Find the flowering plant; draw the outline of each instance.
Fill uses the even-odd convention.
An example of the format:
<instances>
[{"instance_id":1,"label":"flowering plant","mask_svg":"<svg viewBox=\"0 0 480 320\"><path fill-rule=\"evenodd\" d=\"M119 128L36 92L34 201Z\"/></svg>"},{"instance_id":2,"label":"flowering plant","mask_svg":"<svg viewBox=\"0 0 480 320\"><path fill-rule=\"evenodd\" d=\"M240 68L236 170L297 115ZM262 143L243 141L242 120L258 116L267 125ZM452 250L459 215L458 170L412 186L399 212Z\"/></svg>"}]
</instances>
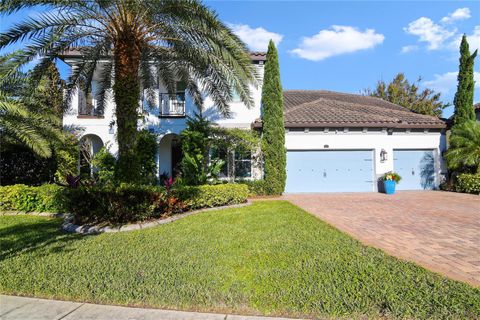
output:
<instances>
[{"instance_id":1,"label":"flowering plant","mask_svg":"<svg viewBox=\"0 0 480 320\"><path fill-rule=\"evenodd\" d=\"M185 204L176 196L173 190L175 186L177 181L171 176L165 176L164 185L166 191L164 197L160 201L160 207L162 208L163 216L170 216L173 214L183 212L186 208Z\"/></svg>"},{"instance_id":2,"label":"flowering plant","mask_svg":"<svg viewBox=\"0 0 480 320\"><path fill-rule=\"evenodd\" d=\"M382 178L384 180L392 180L396 182L397 183L399 183L401 179L401 176L398 174L392 171L385 173Z\"/></svg>"}]
</instances>

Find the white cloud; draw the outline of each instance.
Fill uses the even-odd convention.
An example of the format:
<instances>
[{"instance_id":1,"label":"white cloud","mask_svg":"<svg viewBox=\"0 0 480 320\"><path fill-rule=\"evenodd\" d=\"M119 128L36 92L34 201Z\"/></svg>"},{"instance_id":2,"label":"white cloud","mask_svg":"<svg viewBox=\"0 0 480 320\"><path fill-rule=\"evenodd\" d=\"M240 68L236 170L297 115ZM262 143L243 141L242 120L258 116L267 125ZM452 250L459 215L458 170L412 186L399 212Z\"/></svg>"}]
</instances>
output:
<instances>
[{"instance_id":1,"label":"white cloud","mask_svg":"<svg viewBox=\"0 0 480 320\"><path fill-rule=\"evenodd\" d=\"M427 50L435 50L441 48L446 40L452 37L456 33L456 29L450 30L439 24L434 23L430 18L424 17L420 18L409 23L409 24L404 30L408 33L419 37L419 41L428 43Z\"/></svg>"},{"instance_id":2,"label":"white cloud","mask_svg":"<svg viewBox=\"0 0 480 320\"><path fill-rule=\"evenodd\" d=\"M439 21L442 23L449 24L459 20L463 20L468 19L471 17L469 8L460 8L444 17Z\"/></svg>"},{"instance_id":3,"label":"white cloud","mask_svg":"<svg viewBox=\"0 0 480 320\"><path fill-rule=\"evenodd\" d=\"M401 53L407 53L412 52L418 50L418 46L416 45L406 45L408 46L403 46L401 49Z\"/></svg>"},{"instance_id":4,"label":"white cloud","mask_svg":"<svg viewBox=\"0 0 480 320\"><path fill-rule=\"evenodd\" d=\"M445 95L454 94L457 87L457 78L458 72L447 72L443 74L434 74L434 80L424 81L424 86L432 89L436 91L440 92ZM480 72L474 72L475 86L476 89L480 89Z\"/></svg>"},{"instance_id":5,"label":"white cloud","mask_svg":"<svg viewBox=\"0 0 480 320\"><path fill-rule=\"evenodd\" d=\"M419 42L423 42L427 43L427 49L430 50L447 49L454 50L458 50L461 37L457 32L457 28L454 27L453 23L463 20L469 19L471 16L470 8L459 8L444 17L437 23L427 17L422 17L409 23L404 29L406 33L417 36ZM469 43L473 44L472 49L480 48L480 26L476 26L472 35L468 36Z\"/></svg>"},{"instance_id":6,"label":"white cloud","mask_svg":"<svg viewBox=\"0 0 480 320\"><path fill-rule=\"evenodd\" d=\"M277 47L282 40L283 35L269 31L261 27L253 28L248 25L242 24L229 24L235 34L243 41L244 41L251 50L258 51L266 51L268 48L268 44L271 38Z\"/></svg>"},{"instance_id":7,"label":"white cloud","mask_svg":"<svg viewBox=\"0 0 480 320\"><path fill-rule=\"evenodd\" d=\"M476 25L478 26L475 26L472 34L467 34L467 39L471 53L473 53L477 48L480 52L480 25ZM457 35L454 40L450 42L449 47L452 50L458 51L459 49L460 44L462 36L463 35Z\"/></svg>"},{"instance_id":8,"label":"white cloud","mask_svg":"<svg viewBox=\"0 0 480 320\"><path fill-rule=\"evenodd\" d=\"M291 50L291 53L308 60L319 61L333 56L372 48L383 42L385 38L382 34L376 33L374 29L366 29L365 31L361 31L356 28L349 26L342 26L334 25L329 29L325 29L316 34L311 37L304 37L298 48Z\"/></svg>"}]
</instances>

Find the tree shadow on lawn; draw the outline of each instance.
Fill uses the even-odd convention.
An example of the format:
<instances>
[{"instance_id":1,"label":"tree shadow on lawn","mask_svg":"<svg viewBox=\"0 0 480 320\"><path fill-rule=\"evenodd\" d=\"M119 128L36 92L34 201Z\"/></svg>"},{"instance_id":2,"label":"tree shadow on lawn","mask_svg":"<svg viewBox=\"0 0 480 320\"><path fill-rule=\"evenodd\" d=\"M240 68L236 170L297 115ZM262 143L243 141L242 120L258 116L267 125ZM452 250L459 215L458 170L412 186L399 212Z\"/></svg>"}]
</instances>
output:
<instances>
[{"instance_id":1,"label":"tree shadow on lawn","mask_svg":"<svg viewBox=\"0 0 480 320\"><path fill-rule=\"evenodd\" d=\"M34 223L26 221L17 223L0 229L0 241L1 245L0 252L0 261L9 258L41 249L53 244L49 251L54 252L64 251L68 243L85 237L85 235L74 234L70 234L60 231L60 219L51 219L47 218L43 220L36 220Z\"/></svg>"}]
</instances>

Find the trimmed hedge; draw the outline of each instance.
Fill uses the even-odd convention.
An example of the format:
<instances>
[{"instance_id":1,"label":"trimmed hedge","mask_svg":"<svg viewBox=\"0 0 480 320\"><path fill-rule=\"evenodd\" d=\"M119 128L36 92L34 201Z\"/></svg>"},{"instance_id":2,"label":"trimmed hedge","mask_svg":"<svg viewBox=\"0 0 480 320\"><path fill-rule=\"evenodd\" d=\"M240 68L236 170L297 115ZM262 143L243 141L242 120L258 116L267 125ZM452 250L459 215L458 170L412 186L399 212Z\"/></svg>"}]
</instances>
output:
<instances>
[{"instance_id":1,"label":"trimmed hedge","mask_svg":"<svg viewBox=\"0 0 480 320\"><path fill-rule=\"evenodd\" d=\"M169 193L162 187L140 186L125 184L118 187L84 187L73 189L48 184L37 187L18 185L0 187L0 210L9 211L72 213L76 223L122 223L145 220L190 210L236 204L246 202L248 195L248 186L240 184L206 185L198 186L185 186L176 188Z\"/></svg>"},{"instance_id":2,"label":"trimmed hedge","mask_svg":"<svg viewBox=\"0 0 480 320\"><path fill-rule=\"evenodd\" d=\"M62 193L64 189L63 187L51 184L46 184L38 187L28 186L21 184L6 186L0 186L0 210L5 211L43 212L65 213L66 207L66 202Z\"/></svg>"},{"instance_id":3,"label":"trimmed hedge","mask_svg":"<svg viewBox=\"0 0 480 320\"><path fill-rule=\"evenodd\" d=\"M183 202L190 209L197 209L209 207L213 207L236 204L243 203L247 200L249 193L248 187L246 185L238 184L221 184L217 185L186 186L173 190L174 195Z\"/></svg>"},{"instance_id":4,"label":"trimmed hedge","mask_svg":"<svg viewBox=\"0 0 480 320\"><path fill-rule=\"evenodd\" d=\"M243 184L244 184L248 187L249 195L250 196L266 196L270 195L269 189L267 188L267 184L265 180L244 180L237 182Z\"/></svg>"},{"instance_id":5,"label":"trimmed hedge","mask_svg":"<svg viewBox=\"0 0 480 320\"><path fill-rule=\"evenodd\" d=\"M480 174L460 174L457 178L455 187L457 192L462 192L476 194L480 194Z\"/></svg>"},{"instance_id":6,"label":"trimmed hedge","mask_svg":"<svg viewBox=\"0 0 480 320\"><path fill-rule=\"evenodd\" d=\"M64 192L69 213L73 213L76 224L97 223L123 223L137 221L143 221L150 218L158 217L162 215L160 202L165 196L163 190L153 187L129 185L128 184L117 187L86 187L74 189L65 189Z\"/></svg>"}]
</instances>

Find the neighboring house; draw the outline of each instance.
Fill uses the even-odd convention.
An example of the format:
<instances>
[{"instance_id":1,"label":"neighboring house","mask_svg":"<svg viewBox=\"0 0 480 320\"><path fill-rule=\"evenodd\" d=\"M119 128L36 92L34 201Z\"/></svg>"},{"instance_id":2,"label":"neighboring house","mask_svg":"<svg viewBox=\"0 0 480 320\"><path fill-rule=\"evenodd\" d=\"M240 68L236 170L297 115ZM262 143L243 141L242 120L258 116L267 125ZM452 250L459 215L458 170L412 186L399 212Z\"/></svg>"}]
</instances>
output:
<instances>
[{"instance_id":1,"label":"neighboring house","mask_svg":"<svg viewBox=\"0 0 480 320\"><path fill-rule=\"evenodd\" d=\"M474 105L475 112L476 116L476 120L479 121L480 121L480 103L478 103Z\"/></svg>"},{"instance_id":2,"label":"neighboring house","mask_svg":"<svg viewBox=\"0 0 480 320\"><path fill-rule=\"evenodd\" d=\"M417 114L397 105L372 97L326 91L314 91L295 90L284 92L287 160L287 177L286 192L370 192L378 190L378 178L386 172L394 170L404 178L397 187L401 190L437 189L445 173L442 155L446 148L445 135L445 123L436 117ZM160 86L158 90L158 104L152 108L140 101L146 119L139 125L158 134L159 143L158 156L159 175L173 173L181 157L179 133L185 128L186 116L194 113L196 109L188 95L181 91L170 95ZM95 94L85 98L80 91L73 99L71 108L64 118L64 124L83 127L83 138L92 140L92 154L105 144L111 145L111 151L116 151L113 103L109 102L102 115L95 110ZM218 115L211 101L207 98L204 114L221 126L261 130L261 87L252 87L255 104L253 109L248 109L239 100L231 102L232 118L226 119ZM247 157L231 157L242 174L235 178L257 179L262 178L261 165ZM251 53L251 59L263 76L264 53ZM70 65L75 65L75 56L66 54L63 59Z\"/></svg>"}]
</instances>

